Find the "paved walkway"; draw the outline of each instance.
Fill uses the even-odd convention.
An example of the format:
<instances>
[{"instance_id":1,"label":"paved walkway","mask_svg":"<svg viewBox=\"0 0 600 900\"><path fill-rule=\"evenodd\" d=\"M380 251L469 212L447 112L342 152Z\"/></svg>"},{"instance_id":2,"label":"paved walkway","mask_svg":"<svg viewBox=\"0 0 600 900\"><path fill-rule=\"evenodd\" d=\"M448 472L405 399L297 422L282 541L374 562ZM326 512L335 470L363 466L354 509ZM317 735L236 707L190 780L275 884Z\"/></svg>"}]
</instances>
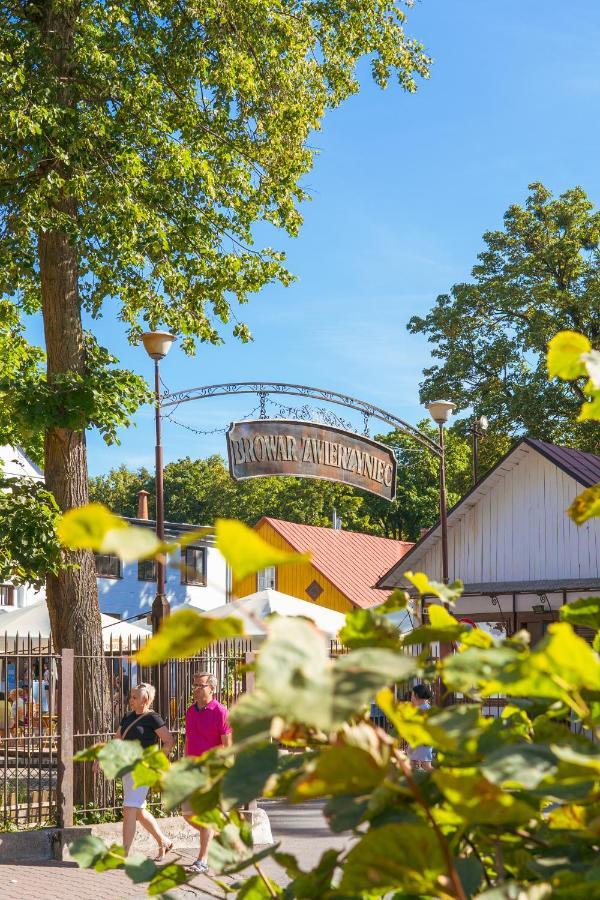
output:
<instances>
[{"instance_id":1,"label":"paved walkway","mask_svg":"<svg viewBox=\"0 0 600 900\"><path fill-rule=\"evenodd\" d=\"M126 900L148 896L145 886L135 886L122 871L117 870L101 873L79 869L74 863L53 861L12 863L3 859L0 863L0 896L1 900L98 900ZM266 802L261 804L269 814L274 840L281 843L281 850L296 855L302 868L306 870L312 868L325 850L331 847L342 848L348 843L348 836L332 836L327 829L321 813L322 804L314 802L295 806L285 806L276 802ZM210 881L199 875L190 885L169 892L169 896L178 900L209 897L206 891L212 888ZM264 871L280 884L286 884L285 872L270 860L263 862ZM193 861L196 855L192 847L176 847L177 861L185 865Z\"/></svg>"}]
</instances>

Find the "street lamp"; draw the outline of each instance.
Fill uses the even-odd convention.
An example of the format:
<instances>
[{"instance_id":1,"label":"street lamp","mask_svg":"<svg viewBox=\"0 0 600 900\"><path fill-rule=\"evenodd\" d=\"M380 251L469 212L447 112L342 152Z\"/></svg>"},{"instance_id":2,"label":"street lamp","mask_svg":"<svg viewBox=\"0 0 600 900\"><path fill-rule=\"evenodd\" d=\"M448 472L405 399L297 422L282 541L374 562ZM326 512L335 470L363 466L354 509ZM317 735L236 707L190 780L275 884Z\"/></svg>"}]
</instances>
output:
<instances>
[{"instance_id":1,"label":"street lamp","mask_svg":"<svg viewBox=\"0 0 600 900\"><path fill-rule=\"evenodd\" d=\"M472 470L473 486L478 482L478 440L484 438L489 427L487 416L483 415L473 419L471 423L472 445Z\"/></svg>"},{"instance_id":2,"label":"street lamp","mask_svg":"<svg viewBox=\"0 0 600 900\"><path fill-rule=\"evenodd\" d=\"M164 543L164 508L163 463L161 437L160 373L159 368L160 361L166 356L176 338L169 332L145 332L141 337L145 349L150 357L154 360L155 376L155 421L156 435L155 458L156 510L156 533L159 540ZM165 568L164 559L161 555L156 561L156 594L152 607L151 619L153 635L157 632L163 618L167 617L170 612L170 608L165 589Z\"/></svg>"},{"instance_id":3,"label":"street lamp","mask_svg":"<svg viewBox=\"0 0 600 900\"><path fill-rule=\"evenodd\" d=\"M444 427L456 405L450 401L438 400L429 402L427 407L433 421L438 425L439 431L440 461L439 484L439 497L442 543L442 579L444 584L449 583L448 562L447 506L446 486L445 455Z\"/></svg>"}]
</instances>

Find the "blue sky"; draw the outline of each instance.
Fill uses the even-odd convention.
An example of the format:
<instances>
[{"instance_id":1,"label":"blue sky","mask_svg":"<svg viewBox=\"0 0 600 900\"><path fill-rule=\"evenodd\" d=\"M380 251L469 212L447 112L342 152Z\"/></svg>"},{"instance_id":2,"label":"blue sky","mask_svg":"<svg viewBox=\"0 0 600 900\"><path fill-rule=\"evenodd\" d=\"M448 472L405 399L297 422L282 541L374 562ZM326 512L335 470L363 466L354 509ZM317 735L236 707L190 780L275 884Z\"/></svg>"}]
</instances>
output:
<instances>
[{"instance_id":1,"label":"blue sky","mask_svg":"<svg viewBox=\"0 0 600 900\"><path fill-rule=\"evenodd\" d=\"M344 391L381 406L415 423L424 415L417 396L422 369L431 362L427 341L405 331L410 315L427 312L437 296L468 276L486 230L500 226L507 206L525 199L528 182L541 181L557 193L579 183L597 205L600 199L598 144L600 129L600 3L596 0L526 0L419 0L408 14L406 31L422 40L435 61L430 78L411 96L394 85L382 92L370 82L368 64L361 67L363 91L327 116L314 142L321 150L308 182L314 200L304 207L305 224L298 240L268 238L288 253L288 265L298 278L291 287L269 286L240 312L254 334L254 344L244 346L229 336L224 348L200 347L194 360L184 356L175 346L163 364L163 379L170 390L221 382L261 379L295 382ZM136 426L122 432L121 446L107 448L97 434L89 434L89 471L95 475L121 464L153 466L153 411L146 407L135 416ZM251 397L204 400L179 408L177 419L204 431L225 426L234 418L248 414L257 402ZM226 451L223 434L200 436L167 422L164 435L165 460ZM107 316L94 326L100 340L130 368L151 377L151 365L141 348L128 347L119 324ZM42 333L36 323L31 326L32 339Z\"/></svg>"}]
</instances>

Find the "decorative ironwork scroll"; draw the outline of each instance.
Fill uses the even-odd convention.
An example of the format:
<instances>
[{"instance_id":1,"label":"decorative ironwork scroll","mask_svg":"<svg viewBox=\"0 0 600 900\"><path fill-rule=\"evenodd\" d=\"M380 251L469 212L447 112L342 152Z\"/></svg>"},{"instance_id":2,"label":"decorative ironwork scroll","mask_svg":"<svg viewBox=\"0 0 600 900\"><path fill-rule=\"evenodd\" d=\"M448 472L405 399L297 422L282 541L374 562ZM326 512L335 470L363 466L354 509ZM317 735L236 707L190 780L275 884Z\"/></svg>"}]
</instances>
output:
<instances>
[{"instance_id":1,"label":"decorative ironwork scroll","mask_svg":"<svg viewBox=\"0 0 600 900\"><path fill-rule=\"evenodd\" d=\"M397 416L369 403L341 393L308 386L274 382L242 382L210 385L193 388L183 391L173 392L165 391L161 397L161 404L163 409L183 403L211 397L249 393L257 394L261 400L261 410L265 410L263 396L277 397L282 395L308 397L327 403L334 404L358 411L363 415L366 429L369 418L382 422L408 435L425 447L431 453L441 457L441 448L435 441L414 426Z\"/></svg>"}]
</instances>

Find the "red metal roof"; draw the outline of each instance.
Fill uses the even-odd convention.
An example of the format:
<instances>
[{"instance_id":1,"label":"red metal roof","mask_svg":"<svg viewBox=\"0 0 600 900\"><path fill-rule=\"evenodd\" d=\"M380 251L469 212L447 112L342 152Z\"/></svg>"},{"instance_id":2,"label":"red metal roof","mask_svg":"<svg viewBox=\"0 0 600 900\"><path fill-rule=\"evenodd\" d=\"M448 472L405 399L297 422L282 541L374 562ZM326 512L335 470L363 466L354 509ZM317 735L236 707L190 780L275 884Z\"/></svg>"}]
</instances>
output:
<instances>
[{"instance_id":1,"label":"red metal roof","mask_svg":"<svg viewBox=\"0 0 600 900\"><path fill-rule=\"evenodd\" d=\"M266 521L298 552L310 552L312 565L356 606L364 608L382 603L390 593L373 587L375 583L411 549L413 543L325 527L304 525L263 516L257 526Z\"/></svg>"}]
</instances>

